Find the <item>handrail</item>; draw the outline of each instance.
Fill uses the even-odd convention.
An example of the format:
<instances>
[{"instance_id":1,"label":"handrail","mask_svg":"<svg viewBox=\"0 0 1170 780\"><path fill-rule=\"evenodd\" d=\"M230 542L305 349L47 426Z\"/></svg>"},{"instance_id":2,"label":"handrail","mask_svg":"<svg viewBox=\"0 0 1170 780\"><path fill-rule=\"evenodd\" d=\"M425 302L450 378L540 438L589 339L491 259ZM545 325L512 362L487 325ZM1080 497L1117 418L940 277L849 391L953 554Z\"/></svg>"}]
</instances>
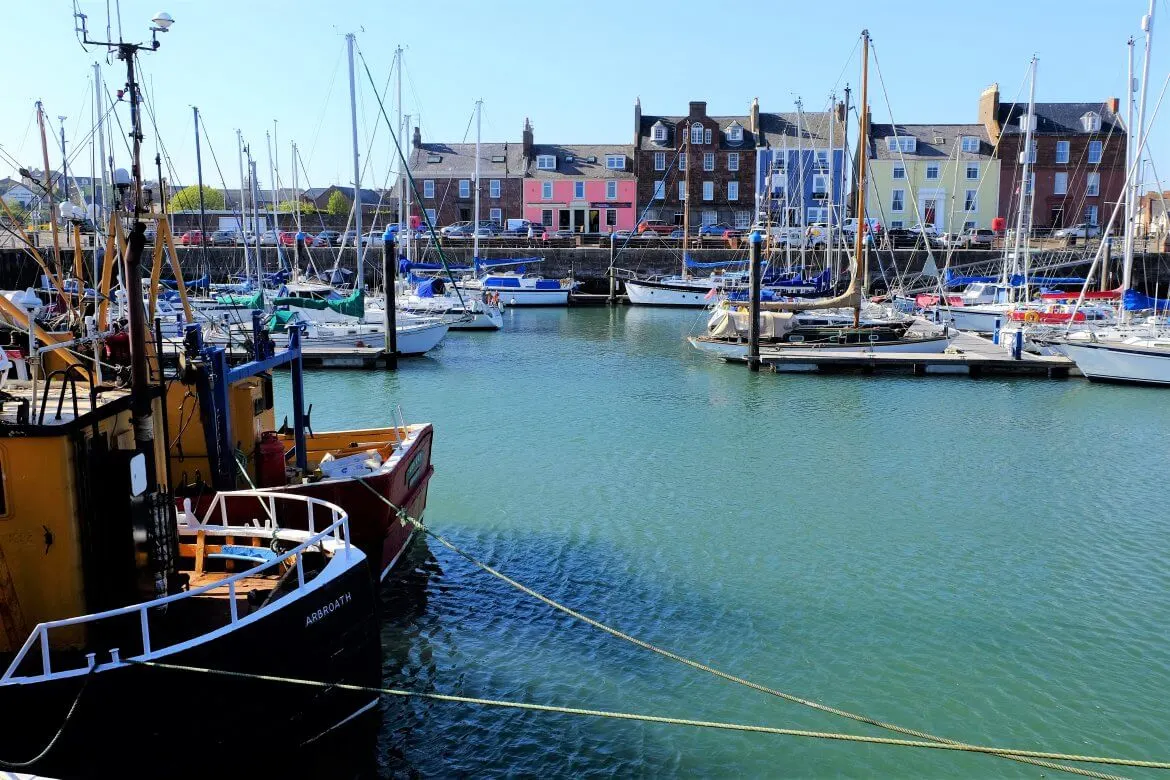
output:
<instances>
[{"instance_id":1,"label":"handrail","mask_svg":"<svg viewBox=\"0 0 1170 780\"><path fill-rule=\"evenodd\" d=\"M0 679L0 684L13 680L27 681L53 676L48 635L52 629L86 624L137 613L139 617L143 652L135 658L140 660L157 654L171 646L152 647L149 626L149 610L201 595L217 589L227 588L229 593L230 625L239 621L235 600L235 583L281 564L293 556L298 574L298 588L305 585L301 556L308 548L317 547L330 538L342 547L344 559L349 560L352 548L346 511L336 504L310 496L254 490L218 492L201 519L183 526L188 531L214 530L225 535L230 531L245 532L263 529L279 530L272 522L270 514L262 527L254 518L252 527L227 525L227 500L232 499L258 500L274 513L276 501L297 501L306 504L309 537L296 547L279 557L204 586L141 603L90 614L42 622L35 627ZM39 643L42 656L42 676L18 676L14 673L24 661L31 649ZM331 523L319 532L315 531L314 513L319 506L331 512ZM60 670L57 674L87 671L95 666L95 653L87 654L87 668ZM122 665L118 648L110 648L112 665ZM183 514L194 520L188 506Z\"/></svg>"}]
</instances>

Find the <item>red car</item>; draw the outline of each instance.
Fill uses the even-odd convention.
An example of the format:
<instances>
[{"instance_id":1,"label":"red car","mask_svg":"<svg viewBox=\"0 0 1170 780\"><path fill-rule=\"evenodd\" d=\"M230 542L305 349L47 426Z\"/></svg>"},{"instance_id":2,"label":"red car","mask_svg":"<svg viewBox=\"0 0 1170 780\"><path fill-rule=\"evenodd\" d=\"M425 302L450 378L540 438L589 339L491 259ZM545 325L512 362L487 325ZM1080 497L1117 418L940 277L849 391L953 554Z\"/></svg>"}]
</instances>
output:
<instances>
[{"instance_id":1,"label":"red car","mask_svg":"<svg viewBox=\"0 0 1170 780\"><path fill-rule=\"evenodd\" d=\"M209 243L208 238L199 230L192 230L183 233L180 239L180 244L184 246L203 244L205 245Z\"/></svg>"},{"instance_id":2,"label":"red car","mask_svg":"<svg viewBox=\"0 0 1170 780\"><path fill-rule=\"evenodd\" d=\"M295 247L296 243L296 232L282 231L278 233L278 241L282 246ZM311 243L312 239L308 238L306 243Z\"/></svg>"},{"instance_id":3,"label":"red car","mask_svg":"<svg viewBox=\"0 0 1170 780\"><path fill-rule=\"evenodd\" d=\"M646 236L668 236L676 229L675 225L660 221L644 221L638 225L637 231L639 235Z\"/></svg>"}]
</instances>

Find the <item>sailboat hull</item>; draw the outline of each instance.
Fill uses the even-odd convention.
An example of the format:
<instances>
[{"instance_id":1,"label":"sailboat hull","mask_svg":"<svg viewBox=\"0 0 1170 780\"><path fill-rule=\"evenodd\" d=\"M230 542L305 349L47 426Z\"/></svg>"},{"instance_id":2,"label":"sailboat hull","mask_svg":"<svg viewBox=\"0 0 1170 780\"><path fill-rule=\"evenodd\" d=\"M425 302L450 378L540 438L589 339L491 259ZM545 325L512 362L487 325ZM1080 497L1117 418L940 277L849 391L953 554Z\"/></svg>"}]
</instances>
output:
<instances>
[{"instance_id":1,"label":"sailboat hull","mask_svg":"<svg viewBox=\"0 0 1170 780\"><path fill-rule=\"evenodd\" d=\"M941 324L948 324L960 330L981 333L993 333L1010 320L1010 313L1005 309L972 306L968 307L960 306L937 306L934 311L934 320Z\"/></svg>"},{"instance_id":2,"label":"sailboat hull","mask_svg":"<svg viewBox=\"0 0 1170 780\"><path fill-rule=\"evenodd\" d=\"M711 294L715 287L711 285L686 284L648 281L626 281L625 286L626 294L631 304L640 305L703 308L709 306L715 296Z\"/></svg>"},{"instance_id":3,"label":"sailboat hull","mask_svg":"<svg viewBox=\"0 0 1170 780\"><path fill-rule=\"evenodd\" d=\"M812 352L839 352L936 354L944 352L953 340L953 336L935 336L865 344L787 343L778 344L761 341L761 348L774 351L798 350ZM737 361L746 361L748 346L746 341L734 341L704 337L688 337L689 343L701 352L726 360Z\"/></svg>"},{"instance_id":4,"label":"sailboat hull","mask_svg":"<svg viewBox=\"0 0 1170 780\"><path fill-rule=\"evenodd\" d=\"M1170 386L1170 347L1150 347L1122 344L1060 342L1054 346L1057 350L1075 362L1079 370L1092 381L1101 382Z\"/></svg>"}]
</instances>

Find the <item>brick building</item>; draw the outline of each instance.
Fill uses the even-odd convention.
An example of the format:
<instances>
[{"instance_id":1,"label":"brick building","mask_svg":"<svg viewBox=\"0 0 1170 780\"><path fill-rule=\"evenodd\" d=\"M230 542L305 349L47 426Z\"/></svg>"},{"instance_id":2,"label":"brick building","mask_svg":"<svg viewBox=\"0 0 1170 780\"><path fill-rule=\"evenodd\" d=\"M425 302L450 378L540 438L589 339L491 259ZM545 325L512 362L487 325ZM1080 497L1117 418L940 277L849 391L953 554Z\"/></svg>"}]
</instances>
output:
<instances>
[{"instance_id":1,"label":"brick building","mask_svg":"<svg viewBox=\"0 0 1170 780\"><path fill-rule=\"evenodd\" d=\"M634 112L633 172L637 179L637 206L640 218L682 225L684 205L689 209L689 223L694 231L701 225L719 222L745 228L750 226L755 212L756 174L756 150L760 119L758 103L753 102L749 114L738 116L709 116L705 101L690 101L687 116L643 115L639 100Z\"/></svg>"},{"instance_id":2,"label":"brick building","mask_svg":"<svg viewBox=\"0 0 1170 780\"><path fill-rule=\"evenodd\" d=\"M409 167L422 201L412 197L410 214L420 216L424 208L436 227L473 219L475 187L475 143L423 143L419 127L414 127ZM523 181L532 155L533 135L530 123L526 120L520 143L486 142L480 144L480 220L492 220L503 226L508 218L523 218Z\"/></svg>"},{"instance_id":3,"label":"brick building","mask_svg":"<svg viewBox=\"0 0 1170 780\"><path fill-rule=\"evenodd\" d=\"M1027 104L1002 105L997 84L982 92L979 103L979 121L985 128L1001 164L999 214L1006 219L1008 228L1015 226L1022 199L1026 218L1030 215L1032 229L1043 230L1086 222L1103 226L1125 190L1127 134L1123 121L1118 115L1118 101L1114 97L1099 103L1036 103L1033 133L1032 193L1026 192L1021 200L1022 153L1027 129Z\"/></svg>"}]
</instances>

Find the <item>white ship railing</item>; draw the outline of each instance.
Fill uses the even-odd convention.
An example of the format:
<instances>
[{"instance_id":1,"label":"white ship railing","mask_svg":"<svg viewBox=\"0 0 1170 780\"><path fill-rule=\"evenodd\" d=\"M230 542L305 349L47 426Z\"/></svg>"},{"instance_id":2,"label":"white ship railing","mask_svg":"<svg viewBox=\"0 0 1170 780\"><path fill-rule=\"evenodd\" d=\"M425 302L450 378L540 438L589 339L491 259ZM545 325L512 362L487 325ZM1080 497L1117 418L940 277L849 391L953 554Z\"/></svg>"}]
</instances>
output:
<instances>
[{"instance_id":1,"label":"white ship railing","mask_svg":"<svg viewBox=\"0 0 1170 780\"><path fill-rule=\"evenodd\" d=\"M306 583L302 561L303 553L314 548L330 551L348 561L352 551L347 512L337 505L311 496L256 490L218 492L200 520L195 517L188 501L179 517L179 531L188 534L201 532L240 537L280 538L300 542L296 547L270 560L210 584L150 601L91 614L43 622L37 625L0 679L0 684L11 682L33 682L55 677L86 674L96 666L96 653L88 653L86 666L53 671L49 635L51 630L90 624L135 614L139 616L142 652L134 659L145 660L175 646L192 641L189 637L173 644L160 647L153 646L150 629L150 612L184 600L205 595L217 590L227 590L231 626L240 620L236 599L238 582L277 567L290 559L295 559L298 588L304 588ZM299 502L305 504L308 532L279 528L275 524L276 502ZM237 502L257 502L266 517L251 519L251 525L228 525L228 501ZM32 649L38 645L42 658L42 675L17 675L17 671ZM315 515L318 509L329 512L330 523L317 532ZM111 666L123 665L118 648L110 648Z\"/></svg>"}]
</instances>

